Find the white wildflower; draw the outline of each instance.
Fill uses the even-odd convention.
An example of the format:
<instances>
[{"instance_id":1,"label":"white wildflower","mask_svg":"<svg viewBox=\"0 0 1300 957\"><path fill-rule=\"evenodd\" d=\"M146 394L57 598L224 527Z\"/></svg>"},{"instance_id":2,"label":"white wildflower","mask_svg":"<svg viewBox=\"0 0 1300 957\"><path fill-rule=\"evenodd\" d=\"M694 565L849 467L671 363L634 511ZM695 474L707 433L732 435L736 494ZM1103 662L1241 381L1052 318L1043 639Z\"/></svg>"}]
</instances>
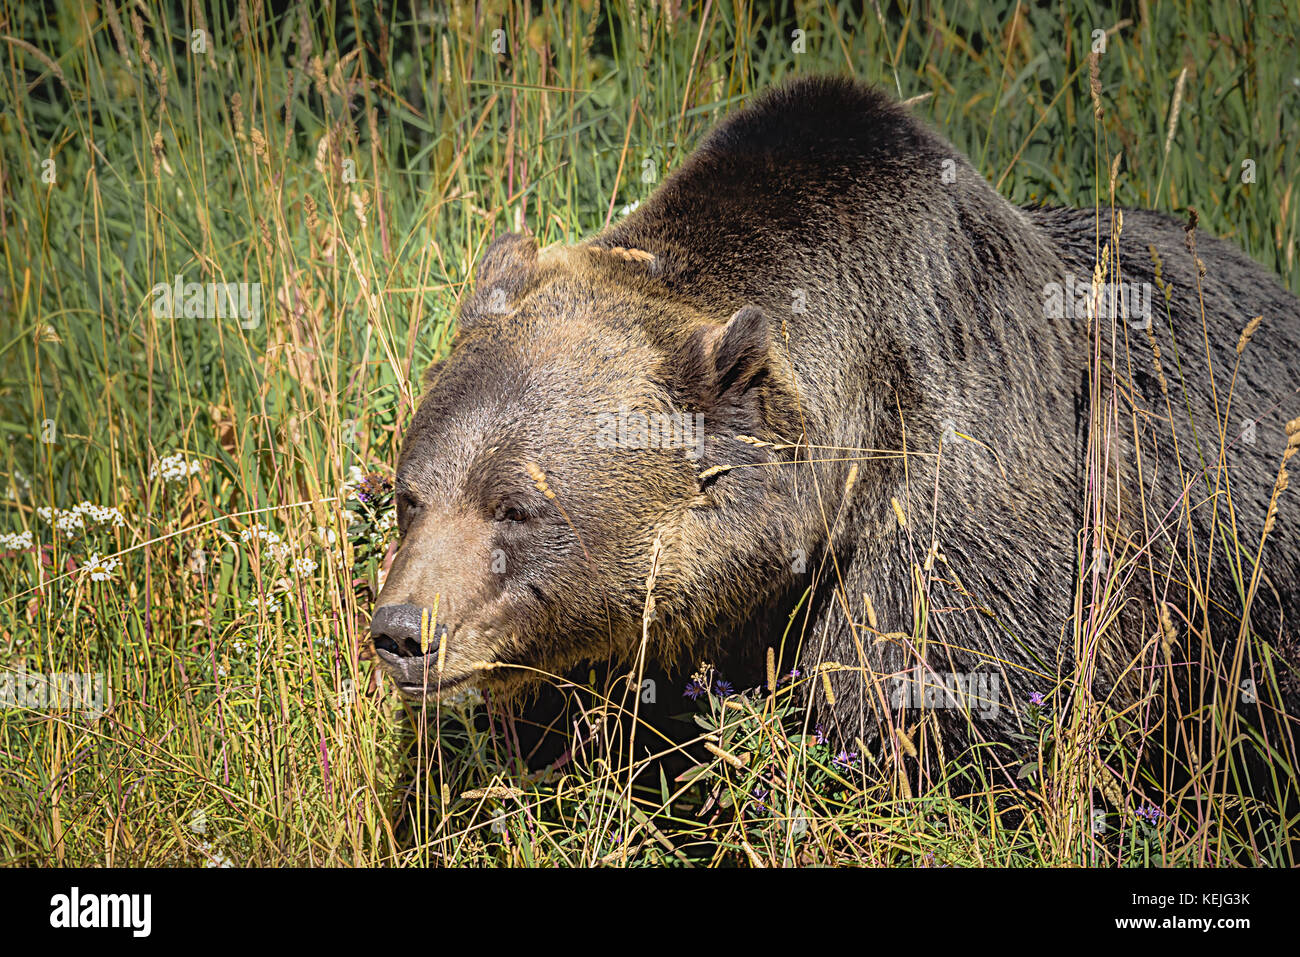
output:
<instances>
[{"instance_id":1,"label":"white wildflower","mask_svg":"<svg viewBox=\"0 0 1300 957\"><path fill-rule=\"evenodd\" d=\"M196 460L187 460L183 452L178 452L161 459L152 466L149 475L150 479L156 479L161 477L164 482L180 482L200 471L201 463Z\"/></svg>"},{"instance_id":2,"label":"white wildflower","mask_svg":"<svg viewBox=\"0 0 1300 957\"><path fill-rule=\"evenodd\" d=\"M355 489L365 481L365 476L357 465L349 466L348 478L344 482L340 498L344 501L355 498Z\"/></svg>"},{"instance_id":3,"label":"white wildflower","mask_svg":"<svg viewBox=\"0 0 1300 957\"><path fill-rule=\"evenodd\" d=\"M279 534L261 523L257 523L251 527L243 530L240 534L241 540L246 543L256 539L263 544L262 553L263 557L272 562L278 564L286 562L292 554L292 549L282 538Z\"/></svg>"},{"instance_id":4,"label":"white wildflower","mask_svg":"<svg viewBox=\"0 0 1300 957\"><path fill-rule=\"evenodd\" d=\"M234 864L219 850L204 847L212 855L210 860L205 861L205 868L232 868Z\"/></svg>"},{"instance_id":5,"label":"white wildflower","mask_svg":"<svg viewBox=\"0 0 1300 957\"><path fill-rule=\"evenodd\" d=\"M109 581L120 565L118 558L102 558L96 553L92 553L85 563L83 568L88 571L91 580L100 582Z\"/></svg>"},{"instance_id":6,"label":"white wildflower","mask_svg":"<svg viewBox=\"0 0 1300 957\"><path fill-rule=\"evenodd\" d=\"M75 511L56 511L54 523L56 529L63 532L67 538L73 538L77 531L84 530L85 525L82 513Z\"/></svg>"},{"instance_id":7,"label":"white wildflower","mask_svg":"<svg viewBox=\"0 0 1300 957\"><path fill-rule=\"evenodd\" d=\"M56 530L63 532L66 538L71 539L76 533L87 529L87 523L100 526L123 527L126 519L118 508L109 506L100 506L88 501L84 501L68 510L47 506L38 507L35 512L42 520L53 525Z\"/></svg>"},{"instance_id":8,"label":"white wildflower","mask_svg":"<svg viewBox=\"0 0 1300 957\"><path fill-rule=\"evenodd\" d=\"M110 525L114 527L123 527L125 524L125 518L119 509L115 507L102 506L97 508L95 514L95 518L98 523L102 525Z\"/></svg>"},{"instance_id":9,"label":"white wildflower","mask_svg":"<svg viewBox=\"0 0 1300 957\"><path fill-rule=\"evenodd\" d=\"M310 558L306 557L300 557L294 560L293 566L295 573L303 577L308 576L314 573L318 567L317 562Z\"/></svg>"},{"instance_id":10,"label":"white wildflower","mask_svg":"<svg viewBox=\"0 0 1300 957\"><path fill-rule=\"evenodd\" d=\"M258 523L241 531L240 535L241 541L246 543L255 539L260 540L265 546L280 546L283 541L280 535L263 524Z\"/></svg>"},{"instance_id":11,"label":"white wildflower","mask_svg":"<svg viewBox=\"0 0 1300 957\"><path fill-rule=\"evenodd\" d=\"M34 547L33 535L30 529L18 532L0 534L0 549L9 550L27 550Z\"/></svg>"},{"instance_id":12,"label":"white wildflower","mask_svg":"<svg viewBox=\"0 0 1300 957\"><path fill-rule=\"evenodd\" d=\"M84 501L72 509L73 513L79 514L99 525L110 525L114 527L122 527L125 523L124 517L118 508L107 506L99 506L88 501Z\"/></svg>"}]
</instances>

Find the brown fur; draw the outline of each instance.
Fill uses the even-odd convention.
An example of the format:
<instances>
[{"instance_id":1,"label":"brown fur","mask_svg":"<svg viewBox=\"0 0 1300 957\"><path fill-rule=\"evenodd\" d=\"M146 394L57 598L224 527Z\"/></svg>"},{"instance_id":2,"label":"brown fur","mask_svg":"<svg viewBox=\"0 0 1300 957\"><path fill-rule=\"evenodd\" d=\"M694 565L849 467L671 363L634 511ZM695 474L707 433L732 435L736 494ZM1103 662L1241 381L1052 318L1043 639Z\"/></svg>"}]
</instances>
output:
<instances>
[{"instance_id":1,"label":"brown fur","mask_svg":"<svg viewBox=\"0 0 1300 957\"><path fill-rule=\"evenodd\" d=\"M804 668L837 661L835 713L845 737L866 736L887 706L871 675L901 674L923 659L935 670L997 675L1004 705L991 733L1014 730L1029 692L1046 688L1075 655L1068 646L1083 503L1089 334L1084 320L1044 318L1044 288L1067 274L1092 273L1093 212L1019 209L1005 202L949 144L884 96L843 80L804 80L776 90L726 122L631 216L584 245L540 251L528 236L503 235L485 253L450 356L431 370L396 472L403 543L379 605L441 606L445 684L473 680L503 688L592 659L631 658L639 647L652 542L664 542L648 655L670 666L779 643L790 613L807 593L794 629ZM1269 499L1282 421L1297 414L1295 356L1300 354L1300 303L1231 247L1202 238L1214 340L1230 353L1248 318L1264 312L1271 338L1252 341L1238 390L1269 442L1240 454L1236 488L1251 507ZM1171 329L1156 328L1167 352L1200 346L1200 321L1178 225L1159 215L1129 213L1124 236L1129 278L1150 279L1149 243L1159 247L1178 286ZM678 448L607 447L599 416L620 411L703 415L705 437L697 459ZM1278 526L1268 554L1277 587L1255 610L1283 646L1300 612L1300 537ZM1097 686L1108 687L1159 614L1136 590L1118 644L1102 649ZM1175 510L1184 490L1172 465L1151 476L1151 507ZM1213 631L1226 649L1235 635L1230 581L1217 581ZM931 610L923 636L914 633L915 574L933 570L925 592ZM1209 387L1193 376L1173 407L1206 413ZM1165 409L1153 377L1142 369L1125 397ZM381 654L392 673L409 684L429 661ZM948 426L980 440L939 443ZM1132 458L1132 440L1117 441L1115 456ZM878 627L863 627L868 600ZM528 470L542 470L549 498Z\"/></svg>"}]
</instances>

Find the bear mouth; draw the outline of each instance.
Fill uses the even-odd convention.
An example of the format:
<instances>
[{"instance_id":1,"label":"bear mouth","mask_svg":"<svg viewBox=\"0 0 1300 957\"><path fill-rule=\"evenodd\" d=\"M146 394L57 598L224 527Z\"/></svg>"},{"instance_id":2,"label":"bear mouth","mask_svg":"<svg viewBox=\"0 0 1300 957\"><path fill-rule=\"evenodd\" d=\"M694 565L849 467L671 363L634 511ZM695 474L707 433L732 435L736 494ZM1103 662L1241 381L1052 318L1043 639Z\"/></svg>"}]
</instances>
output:
<instances>
[{"instance_id":1,"label":"bear mouth","mask_svg":"<svg viewBox=\"0 0 1300 957\"><path fill-rule=\"evenodd\" d=\"M425 682L395 681L398 690L405 698L415 700L435 700L441 696L455 689L463 689L475 675L467 674L461 676L440 681L432 680Z\"/></svg>"}]
</instances>

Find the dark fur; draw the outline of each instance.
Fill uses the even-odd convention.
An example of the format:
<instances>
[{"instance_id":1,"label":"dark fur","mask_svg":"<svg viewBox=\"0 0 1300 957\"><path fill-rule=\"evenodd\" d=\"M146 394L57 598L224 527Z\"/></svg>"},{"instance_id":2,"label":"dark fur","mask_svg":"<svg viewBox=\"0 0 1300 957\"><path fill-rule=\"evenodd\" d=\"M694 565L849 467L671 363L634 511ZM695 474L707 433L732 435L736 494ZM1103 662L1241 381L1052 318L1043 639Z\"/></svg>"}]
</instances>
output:
<instances>
[{"instance_id":1,"label":"dark fur","mask_svg":"<svg viewBox=\"0 0 1300 957\"><path fill-rule=\"evenodd\" d=\"M530 239L504 236L486 253L451 356L434 371L403 451L397 482L431 517L420 532L440 557L403 569L380 602L426 604L462 557L494 544L510 552L510 572L497 577L475 567L446 607L453 652L458 622L470 615L479 658L561 672L582 659L633 656L639 643L651 543L664 543L649 654L681 671L702 658L778 645L790 612L811 587L790 634L801 637L803 669L828 660L886 675L910 669L921 655L937 671L998 673L1003 708L981 732L997 738L1016 727L1030 692L1047 689L1075 658L1070 638L1083 523L1090 333L1085 319L1044 319L1045 287L1092 274L1097 245L1093 211L1020 209L1003 200L950 144L885 96L846 80L815 78L774 89L728 120L633 214L584 247L540 255ZM1175 465L1168 417L1145 333L1119 323L1116 369L1121 428L1110 453L1123 516L1107 540L1150 545L1156 576L1186 549L1184 482L1197 503L1208 498L1191 422L1211 468L1219 451L1194 268L1182 224L1153 212L1125 211L1120 251L1125 281L1152 282L1152 244L1174 289L1169 322L1157 300L1154 323L1185 468ZM1241 357L1229 423L1227 456L1237 528L1254 553L1285 442L1282 424L1300 414L1300 302L1234 247L1199 234L1206 327L1222 409L1242 327L1260 313L1265 322ZM1286 492L1263 558L1269 578L1252 607L1253 626L1294 669L1300 604L1299 488ZM598 449L591 417L623 406L703 412L708 439L698 464L674 450ZM1122 620L1107 630L1094 686L1104 693L1159 627L1146 560L1133 573ZM845 737L873 737L883 700L857 670L835 675L835 716ZM1217 561L1207 633L1230 661L1242 603L1222 561ZM927 647L912 647L914 576L933 544L941 554L928 587ZM918 452L917 457L865 458L847 500L848 461L806 462L851 455L807 446ZM1185 655L1205 624L1184 593L1164 595L1193 619L1177 625ZM1227 502L1192 509L1195 541L1209 544L1211 517L1226 521ZM526 505L527 520L507 528L494 520L503 495ZM541 499L522 469L529 461L543 468L556 499ZM937 483L934 465L945 423L979 440L945 442ZM481 523L465 540L445 531L451 514ZM806 445L796 453L739 442L736 435ZM1132 422L1140 423L1145 502L1136 477ZM865 621L864 594L878 615L879 634L848 623ZM651 266L608 252L618 247L653 253ZM1258 418L1255 445L1236 440L1248 418ZM891 498L908 516L900 529Z\"/></svg>"}]
</instances>

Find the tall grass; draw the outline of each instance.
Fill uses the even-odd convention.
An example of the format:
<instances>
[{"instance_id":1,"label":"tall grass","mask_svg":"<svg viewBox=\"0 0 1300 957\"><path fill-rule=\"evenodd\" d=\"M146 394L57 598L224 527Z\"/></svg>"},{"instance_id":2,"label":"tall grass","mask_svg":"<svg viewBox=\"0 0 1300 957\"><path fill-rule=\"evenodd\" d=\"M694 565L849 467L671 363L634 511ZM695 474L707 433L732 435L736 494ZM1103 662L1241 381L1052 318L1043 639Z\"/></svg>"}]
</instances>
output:
<instances>
[{"instance_id":1,"label":"tall grass","mask_svg":"<svg viewBox=\"0 0 1300 957\"><path fill-rule=\"evenodd\" d=\"M4 520L9 546L0 556L0 666L105 675L107 712L0 710L0 861L35 864L751 863L990 864L1295 862L1283 823L1271 845L1235 827L1230 788L1193 809L1176 796L1150 821L1130 811L1161 796L1125 762L1126 718L1047 708L1032 713L1021 788L988 778L978 754L946 755L942 774L909 778L832 751L798 723L791 681L763 696L683 702L700 726L696 766L679 780L629 773L600 688L583 691L591 717L565 769L528 776L502 727L453 709L404 736L395 698L367 656L365 628L392 522L351 495L358 474L389 474L427 363L447 348L451 312L471 266L495 231L528 227L545 243L589 235L648 194L714 123L753 91L794 72L851 72L910 99L1014 201L1200 210L1202 229L1235 240L1297 292L1299 25L1284 3L1142 2L1122 16L1086 2L902 4L703 2L435 5L295 6L277 14L263 4L0 3L0 194ZM260 282L263 309L257 321L157 315L155 284ZM36 511L84 502L119 508L122 525L85 515L69 537ZM1097 29L1107 37L1098 65L1104 118L1094 124L1086 60ZM175 452L198 466L172 478L154 467ZM1111 196L1103 174L1118 151L1127 158ZM395 790L410 787L407 818L394 818ZM1089 826L1096 806L1111 808L1105 832ZM1254 188L1241 183L1242 160L1255 163ZM1277 760L1294 789L1294 752Z\"/></svg>"}]
</instances>

